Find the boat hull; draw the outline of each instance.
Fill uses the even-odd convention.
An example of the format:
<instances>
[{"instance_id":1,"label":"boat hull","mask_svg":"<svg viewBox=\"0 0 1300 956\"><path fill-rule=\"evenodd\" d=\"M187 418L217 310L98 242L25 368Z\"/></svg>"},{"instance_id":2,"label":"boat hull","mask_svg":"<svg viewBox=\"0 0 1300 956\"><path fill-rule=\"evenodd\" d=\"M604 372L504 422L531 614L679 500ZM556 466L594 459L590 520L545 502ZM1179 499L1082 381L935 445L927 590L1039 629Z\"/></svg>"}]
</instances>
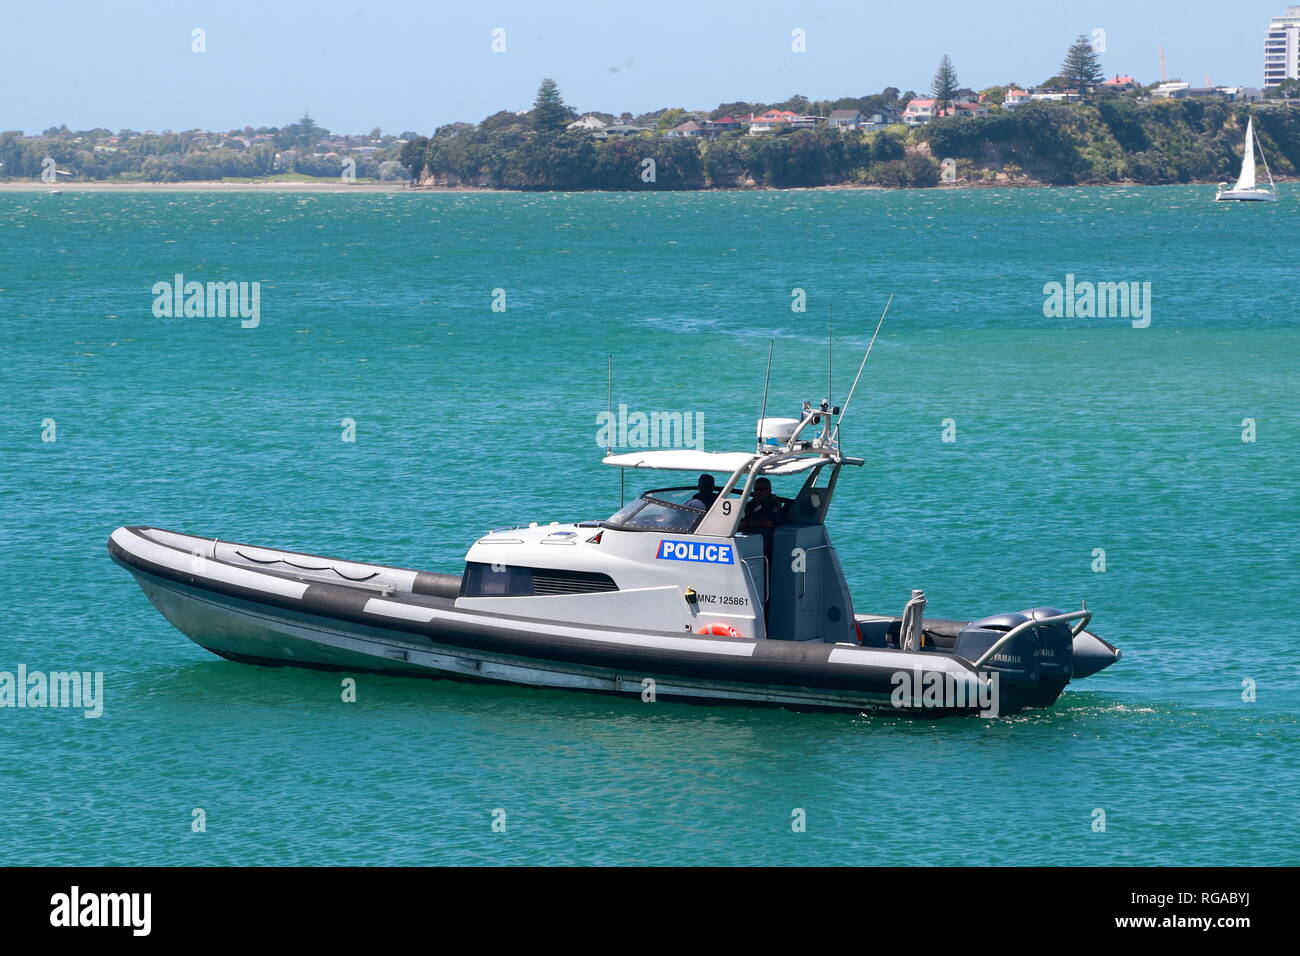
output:
<instances>
[{"instance_id":1,"label":"boat hull","mask_svg":"<svg viewBox=\"0 0 1300 956\"><path fill-rule=\"evenodd\" d=\"M109 540L112 559L131 572L148 598L165 618L197 644L222 657L249 663L505 683L610 693L650 700L664 699L783 707L802 710L885 711L913 716L941 716L960 713L1004 714L1053 702L1063 686L1040 681L1039 668L990 666L979 669L957 655L833 644L667 634L633 629L574 625L460 609L450 594L369 592L354 584L325 583L309 576L327 572L314 566L308 574L274 574L201 555L231 553L262 564L273 553L152 529L121 528ZM385 581L420 580L429 574L369 566ZM1034 648L1007 648L1017 660L1031 660ZM305 567L332 560L296 561ZM361 566L347 564L353 578ZM205 543L189 550L189 541Z\"/></svg>"},{"instance_id":2,"label":"boat hull","mask_svg":"<svg viewBox=\"0 0 1300 956\"><path fill-rule=\"evenodd\" d=\"M163 616L197 645L228 660L265 666L293 666L326 670L514 684L523 686L569 689L642 697L653 687L652 697L714 703L735 703L812 710L860 711L897 709L891 704L892 685L886 673L856 689L798 687L697 679L645 668L627 674L618 670L489 653L416 639L410 635L338 622L231 599L133 571L142 590ZM927 715L940 716L963 708L927 708Z\"/></svg>"},{"instance_id":3,"label":"boat hull","mask_svg":"<svg viewBox=\"0 0 1300 956\"><path fill-rule=\"evenodd\" d=\"M1215 201L1276 201L1276 195L1269 191L1259 191L1231 190L1218 193Z\"/></svg>"}]
</instances>

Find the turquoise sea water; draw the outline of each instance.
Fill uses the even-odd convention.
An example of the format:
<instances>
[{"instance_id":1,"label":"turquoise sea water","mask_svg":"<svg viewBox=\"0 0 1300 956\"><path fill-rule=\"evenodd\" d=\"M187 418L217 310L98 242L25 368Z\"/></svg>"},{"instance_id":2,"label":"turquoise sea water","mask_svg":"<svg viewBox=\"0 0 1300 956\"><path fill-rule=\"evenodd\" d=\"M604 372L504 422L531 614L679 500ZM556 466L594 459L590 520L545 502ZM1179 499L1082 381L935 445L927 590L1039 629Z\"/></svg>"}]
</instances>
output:
<instances>
[{"instance_id":1,"label":"turquoise sea water","mask_svg":"<svg viewBox=\"0 0 1300 956\"><path fill-rule=\"evenodd\" d=\"M1300 193L1266 206L1211 203L1213 186L1003 191L789 192L663 195L0 194L0 574L8 611L0 632L0 669L103 671L106 711L97 721L68 710L0 710L0 862L61 864L628 863L743 864L1293 864L1299 861L1297 533ZM595 418L606 406L605 356L615 356L615 399L635 410L702 410L710 449L747 448L757 412L768 339L777 341L769 415L825 394L825 313L835 307L835 390L841 399L887 294L895 302L845 426L845 444L868 464L842 481L830 524L860 611L900 612L912 587L926 588L931 616L962 617L1088 599L1095 631L1123 648L1121 663L1068 689L1053 710L994 720L915 721L639 702L573 693L361 676L356 704L340 701L340 675L224 663L173 631L104 550L112 528L132 522L330 555L452 572L482 530L514 523L605 517L618 508L618 474L599 465ZM178 273L195 280L261 281L261 320L153 317L151 286ZM1151 326L1119 318L1044 318L1043 285L1073 274L1080 280L1151 282ZM807 291L808 312L790 311L793 288ZM340 441L343 418L356 420L356 443ZM207 832L190 832L193 809L206 811ZM807 832L791 832L795 808L807 812ZM957 442L940 441L945 418L956 422ZM505 289L507 311L492 312L493 289ZM506 810L507 832L493 832L493 810Z\"/></svg>"}]
</instances>

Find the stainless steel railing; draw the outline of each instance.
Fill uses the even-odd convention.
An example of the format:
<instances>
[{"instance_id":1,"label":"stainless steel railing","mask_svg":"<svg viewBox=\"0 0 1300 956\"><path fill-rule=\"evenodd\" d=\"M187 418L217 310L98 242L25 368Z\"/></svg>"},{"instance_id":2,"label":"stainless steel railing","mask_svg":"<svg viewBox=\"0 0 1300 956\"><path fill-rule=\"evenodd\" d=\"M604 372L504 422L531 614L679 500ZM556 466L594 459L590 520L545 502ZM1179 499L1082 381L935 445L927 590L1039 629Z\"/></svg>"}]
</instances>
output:
<instances>
[{"instance_id":1,"label":"stainless steel railing","mask_svg":"<svg viewBox=\"0 0 1300 956\"><path fill-rule=\"evenodd\" d=\"M1071 626L1071 634L1072 638L1085 628L1092 618L1092 613L1085 605L1081 610L1024 622L1009 630L1000 638L972 664L977 668L982 667L995 653L1027 630L1050 624L1075 621L1080 623Z\"/></svg>"}]
</instances>

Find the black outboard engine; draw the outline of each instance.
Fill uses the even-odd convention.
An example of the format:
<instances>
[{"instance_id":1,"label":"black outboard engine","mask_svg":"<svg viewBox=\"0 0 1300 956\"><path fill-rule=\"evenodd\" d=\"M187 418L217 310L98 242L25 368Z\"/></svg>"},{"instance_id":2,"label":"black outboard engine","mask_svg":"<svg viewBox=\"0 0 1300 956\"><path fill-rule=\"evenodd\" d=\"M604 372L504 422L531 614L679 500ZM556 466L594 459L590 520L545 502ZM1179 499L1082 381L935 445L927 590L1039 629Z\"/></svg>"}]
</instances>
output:
<instances>
[{"instance_id":1,"label":"black outboard engine","mask_svg":"<svg viewBox=\"0 0 1300 956\"><path fill-rule=\"evenodd\" d=\"M980 668L998 675L1001 713L1012 713L1024 707L1048 707L1055 701L1071 678L1073 661L1072 632L1066 621L1025 628L1010 644L1000 647ZM956 653L970 661L978 660L1010 631L1024 624L1060 615L1058 610L1046 606L1015 613L992 616L969 624L958 635L954 649Z\"/></svg>"},{"instance_id":2,"label":"black outboard engine","mask_svg":"<svg viewBox=\"0 0 1300 956\"><path fill-rule=\"evenodd\" d=\"M1040 675L1039 684L1030 695L1026 707L1050 707L1073 677L1073 633L1069 622L1060 621L1031 629L1039 635L1039 645L1036 650L1040 665ZM1059 616L1062 612L1052 607L1038 607L1022 612L1036 620Z\"/></svg>"},{"instance_id":3,"label":"black outboard engine","mask_svg":"<svg viewBox=\"0 0 1300 956\"><path fill-rule=\"evenodd\" d=\"M1038 685L1040 669L1039 659L1034 652L1038 647L1034 629L1027 629L1010 643L1003 646L980 667L981 671L997 677L997 710L1001 715L1014 713L1025 707ZM1011 630L1030 619L1026 614L1015 613L992 616L967 625L959 632L953 651L974 663L983 656Z\"/></svg>"}]
</instances>

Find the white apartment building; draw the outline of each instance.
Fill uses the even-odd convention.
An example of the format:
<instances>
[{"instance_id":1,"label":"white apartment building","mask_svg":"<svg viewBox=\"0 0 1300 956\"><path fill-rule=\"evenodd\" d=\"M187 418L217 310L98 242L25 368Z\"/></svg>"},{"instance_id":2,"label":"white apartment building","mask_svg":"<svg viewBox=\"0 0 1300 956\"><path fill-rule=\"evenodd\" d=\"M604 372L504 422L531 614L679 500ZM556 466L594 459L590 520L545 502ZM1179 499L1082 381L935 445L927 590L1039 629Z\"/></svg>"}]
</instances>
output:
<instances>
[{"instance_id":1,"label":"white apartment building","mask_svg":"<svg viewBox=\"0 0 1300 956\"><path fill-rule=\"evenodd\" d=\"M1289 6L1285 15L1273 18L1270 23L1265 43L1264 68L1264 88L1278 86L1283 80L1300 78L1300 6Z\"/></svg>"}]
</instances>

